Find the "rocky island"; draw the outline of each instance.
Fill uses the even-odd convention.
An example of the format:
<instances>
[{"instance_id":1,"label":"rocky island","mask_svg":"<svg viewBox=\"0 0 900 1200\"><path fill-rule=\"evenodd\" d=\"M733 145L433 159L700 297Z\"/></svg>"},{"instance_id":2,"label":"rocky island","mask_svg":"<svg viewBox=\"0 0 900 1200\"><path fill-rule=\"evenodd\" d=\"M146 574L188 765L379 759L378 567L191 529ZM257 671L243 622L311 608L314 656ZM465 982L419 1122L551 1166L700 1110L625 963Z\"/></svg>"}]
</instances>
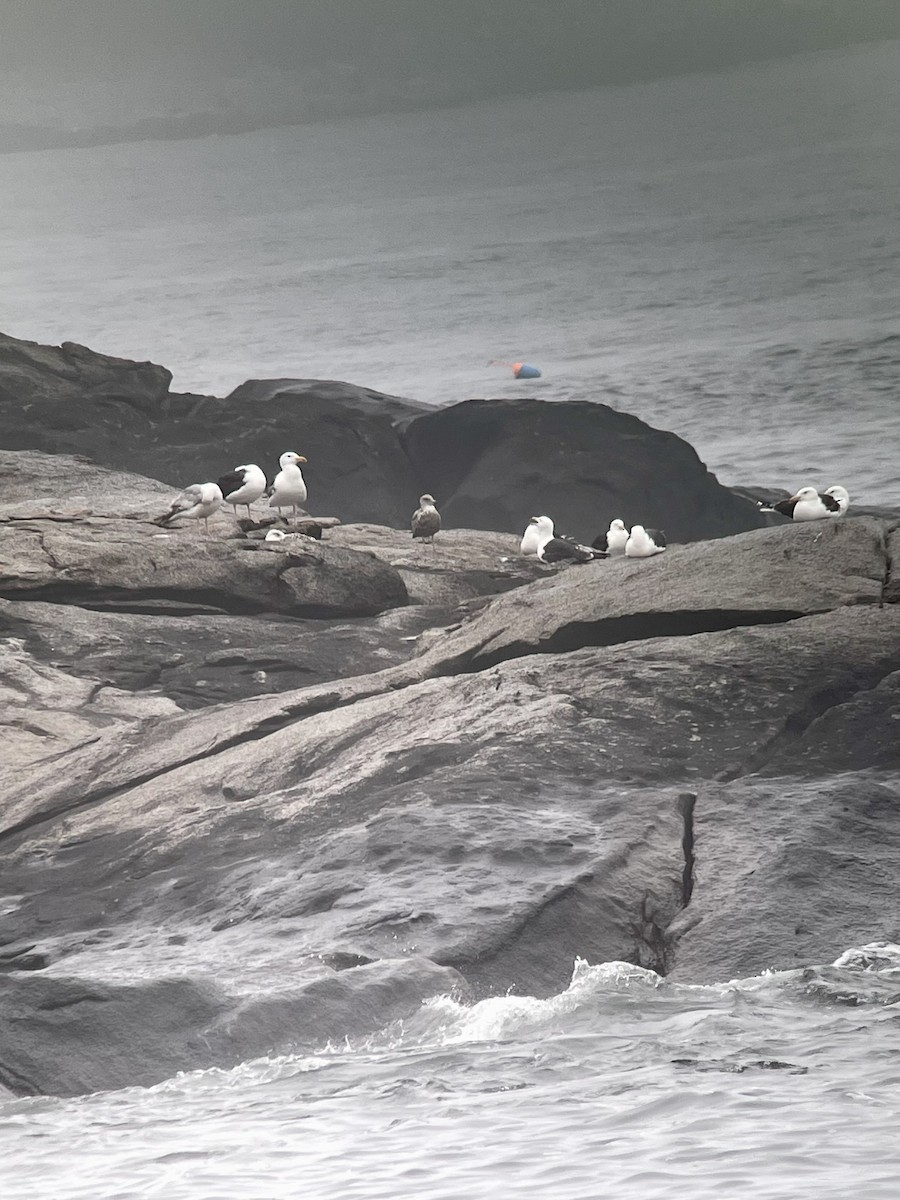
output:
<instances>
[{"instance_id":1,"label":"rocky island","mask_svg":"<svg viewBox=\"0 0 900 1200\"><path fill-rule=\"evenodd\" d=\"M16 1094L67 1094L160 1081L178 1071L311 1047L380 1029L441 992L467 998L515 990L545 996L566 985L575 959L629 961L686 982L718 980L834 959L846 946L900 938L900 589L891 569L900 549L900 514L853 509L841 520L797 524L762 515L747 494L721 486L682 439L599 404L473 399L438 411L339 382L251 380L225 398L172 394L166 369L114 359L72 344L50 348L0 336L0 829L4 884L0 907L0 1085ZM324 534L270 543L222 509L203 530L153 525L177 489L251 461L270 467L287 447L308 458L309 506ZM550 568L517 552L528 517L546 510L564 530L587 542L615 516L667 530L666 554ZM412 543L407 521L421 492L436 496L445 524L433 547Z\"/></svg>"}]
</instances>

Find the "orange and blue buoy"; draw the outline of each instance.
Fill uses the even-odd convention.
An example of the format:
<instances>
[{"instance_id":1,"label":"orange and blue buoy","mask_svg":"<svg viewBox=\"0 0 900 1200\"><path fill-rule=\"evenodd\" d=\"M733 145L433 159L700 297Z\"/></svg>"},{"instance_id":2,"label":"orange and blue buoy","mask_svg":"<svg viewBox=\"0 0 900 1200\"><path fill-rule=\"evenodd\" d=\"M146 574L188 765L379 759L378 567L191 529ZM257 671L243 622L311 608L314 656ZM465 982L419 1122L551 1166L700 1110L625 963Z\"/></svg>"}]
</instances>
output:
<instances>
[{"instance_id":1,"label":"orange and blue buoy","mask_svg":"<svg viewBox=\"0 0 900 1200\"><path fill-rule=\"evenodd\" d=\"M532 364L520 362L513 364L513 372L515 377L519 379L532 379L541 377L541 370Z\"/></svg>"},{"instance_id":2,"label":"orange and blue buoy","mask_svg":"<svg viewBox=\"0 0 900 1200\"><path fill-rule=\"evenodd\" d=\"M531 364L523 362L510 363L493 360L492 365L499 365L511 367L515 378L520 379L533 379L540 378L542 374L541 370L537 367Z\"/></svg>"}]
</instances>

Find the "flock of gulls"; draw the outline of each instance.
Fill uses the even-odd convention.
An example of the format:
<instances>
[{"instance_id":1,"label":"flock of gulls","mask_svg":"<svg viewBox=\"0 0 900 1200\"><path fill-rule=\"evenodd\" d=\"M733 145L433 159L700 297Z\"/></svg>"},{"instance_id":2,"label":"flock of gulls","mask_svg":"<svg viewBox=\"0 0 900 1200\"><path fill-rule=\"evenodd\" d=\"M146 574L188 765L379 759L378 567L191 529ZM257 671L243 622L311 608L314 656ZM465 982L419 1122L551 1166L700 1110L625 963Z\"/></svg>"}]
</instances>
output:
<instances>
[{"instance_id":1,"label":"flock of gulls","mask_svg":"<svg viewBox=\"0 0 900 1200\"><path fill-rule=\"evenodd\" d=\"M542 562L552 564L564 562L587 562L620 554L634 558L647 558L666 550L666 539L662 531L635 524L629 531L622 519L614 518L606 532L597 536L589 548L568 537L555 536L554 521L548 515L532 517L520 543L520 552L526 556L535 556Z\"/></svg>"},{"instance_id":2,"label":"flock of gulls","mask_svg":"<svg viewBox=\"0 0 900 1200\"><path fill-rule=\"evenodd\" d=\"M226 504L230 504L237 516L238 505L247 508L248 518L251 514L250 506L266 495L271 508L277 509L280 517L285 509L290 509L294 517L309 495L299 463L307 463L306 457L289 450L280 456L278 472L270 486L263 470L255 464L240 465L216 481L190 485L175 499L167 512L155 519L155 523L164 527L181 518L203 520L205 530L208 534L208 519Z\"/></svg>"},{"instance_id":3,"label":"flock of gulls","mask_svg":"<svg viewBox=\"0 0 900 1200\"><path fill-rule=\"evenodd\" d=\"M270 485L264 471L256 464L239 465L216 481L190 485L173 502L168 511L155 519L157 526L168 527L178 519L202 520L208 535L208 519L226 504L232 506L236 517L239 507L246 507L248 518L252 517L250 505L266 497L270 508L276 509L281 518L288 509L295 518L307 500L307 488L300 465L308 460L292 450L280 455L279 470ZM619 555L629 558L649 558L664 552L667 545L665 533L636 523L629 529L621 518L612 519L608 529L587 546L570 537L556 534L553 520L547 514L532 517L521 538L520 553L546 564L581 563ZM849 493L842 485L832 485L820 494L814 486L804 486L788 499L771 504L758 503L759 512L774 512L799 522L838 518L846 514L850 501ZM441 518L433 495L422 494L411 520L411 536L433 545L435 535L441 531ZM268 536L279 540L285 535L273 529Z\"/></svg>"},{"instance_id":4,"label":"flock of gulls","mask_svg":"<svg viewBox=\"0 0 900 1200\"><path fill-rule=\"evenodd\" d=\"M788 517L795 521L810 521L844 516L849 506L850 498L847 489L840 485L834 485L819 494L813 486L804 486L788 499L769 505L760 502L759 506L760 512L775 512Z\"/></svg>"}]
</instances>

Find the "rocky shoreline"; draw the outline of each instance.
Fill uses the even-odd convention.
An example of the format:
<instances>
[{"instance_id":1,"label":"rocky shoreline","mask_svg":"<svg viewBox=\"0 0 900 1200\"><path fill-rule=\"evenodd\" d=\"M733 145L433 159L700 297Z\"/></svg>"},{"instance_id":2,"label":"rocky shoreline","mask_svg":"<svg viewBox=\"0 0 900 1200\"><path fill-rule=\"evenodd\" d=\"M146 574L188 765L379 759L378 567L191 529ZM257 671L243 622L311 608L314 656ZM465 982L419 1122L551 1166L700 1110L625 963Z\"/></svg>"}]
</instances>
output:
<instances>
[{"instance_id":1,"label":"rocky shoreline","mask_svg":"<svg viewBox=\"0 0 900 1200\"><path fill-rule=\"evenodd\" d=\"M227 398L173 396L163 368L119 361L70 345L55 349L0 337L0 651L3 898L0 907L0 1084L16 1094L64 1094L156 1082L179 1070L225 1065L365 1034L408 1015L431 994L552 993L565 986L576 954L592 961L624 959L685 981L713 981L834 959L847 946L900 938L900 660L899 515L886 512L800 526L760 516L750 498L720 486L684 441L599 405L476 400L437 411L342 384L279 380L248 383ZM177 487L253 459L270 464L289 443L309 458L310 505L328 521L321 541L260 542L220 512L207 539L195 528L161 532L152 522ZM613 514L666 527L673 545L661 557L551 569L517 555L518 532L536 508L549 509L564 529L588 540ZM419 492L436 494L447 526L432 547L413 544L405 527Z\"/></svg>"}]
</instances>

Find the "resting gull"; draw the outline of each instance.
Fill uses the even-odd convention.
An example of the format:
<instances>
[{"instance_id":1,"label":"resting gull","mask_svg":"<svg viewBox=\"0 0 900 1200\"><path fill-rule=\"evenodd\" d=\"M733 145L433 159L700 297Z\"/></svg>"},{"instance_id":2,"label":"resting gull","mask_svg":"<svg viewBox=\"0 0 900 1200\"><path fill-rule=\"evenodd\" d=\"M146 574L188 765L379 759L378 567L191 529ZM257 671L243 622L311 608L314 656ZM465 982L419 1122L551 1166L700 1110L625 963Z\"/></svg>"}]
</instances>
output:
<instances>
[{"instance_id":1,"label":"resting gull","mask_svg":"<svg viewBox=\"0 0 900 1200\"><path fill-rule=\"evenodd\" d=\"M205 530L208 535L208 518L216 512L224 503L221 490L217 483L207 482L202 484L193 484L187 487L173 502L168 512L153 520L155 524L165 527L177 518L203 519Z\"/></svg>"},{"instance_id":2,"label":"resting gull","mask_svg":"<svg viewBox=\"0 0 900 1200\"><path fill-rule=\"evenodd\" d=\"M537 529L537 545L536 556L542 562L549 564L567 562L587 562L606 555L602 552L586 547L568 539L556 537L554 533L554 523L550 517L544 515L531 518L530 525Z\"/></svg>"},{"instance_id":3,"label":"resting gull","mask_svg":"<svg viewBox=\"0 0 900 1200\"><path fill-rule=\"evenodd\" d=\"M434 497L429 494L423 494L419 500L419 507L413 514L411 520L411 531L413 539L420 538L428 540L429 544L433 544L435 534L441 529L441 517L435 505Z\"/></svg>"},{"instance_id":4,"label":"resting gull","mask_svg":"<svg viewBox=\"0 0 900 1200\"><path fill-rule=\"evenodd\" d=\"M261 497L267 488L267 477L260 467L254 464L246 464L235 467L233 471L221 477L217 482L226 503L232 505L236 517L238 505L245 506L250 517L250 505Z\"/></svg>"},{"instance_id":5,"label":"resting gull","mask_svg":"<svg viewBox=\"0 0 900 1200\"><path fill-rule=\"evenodd\" d=\"M277 508L281 517L281 509L290 507L295 517L298 506L302 506L307 498L307 488L299 464L308 462L306 458L292 451L280 455L279 464L281 469L276 476L270 489L269 506Z\"/></svg>"},{"instance_id":6,"label":"resting gull","mask_svg":"<svg viewBox=\"0 0 900 1200\"><path fill-rule=\"evenodd\" d=\"M592 543L592 548L612 554L620 554L624 553L629 532L622 520L617 518L611 521L607 532L599 534Z\"/></svg>"},{"instance_id":7,"label":"resting gull","mask_svg":"<svg viewBox=\"0 0 900 1200\"><path fill-rule=\"evenodd\" d=\"M648 529L639 524L632 527L625 545L625 553L626 557L643 558L650 557L666 550L666 538L662 531L654 529Z\"/></svg>"},{"instance_id":8,"label":"resting gull","mask_svg":"<svg viewBox=\"0 0 900 1200\"><path fill-rule=\"evenodd\" d=\"M761 502L758 506L761 512L776 512L795 521L810 521L843 516L849 507L850 499L848 491L841 485L833 485L820 494L811 486L804 486L788 499L768 505Z\"/></svg>"}]
</instances>

